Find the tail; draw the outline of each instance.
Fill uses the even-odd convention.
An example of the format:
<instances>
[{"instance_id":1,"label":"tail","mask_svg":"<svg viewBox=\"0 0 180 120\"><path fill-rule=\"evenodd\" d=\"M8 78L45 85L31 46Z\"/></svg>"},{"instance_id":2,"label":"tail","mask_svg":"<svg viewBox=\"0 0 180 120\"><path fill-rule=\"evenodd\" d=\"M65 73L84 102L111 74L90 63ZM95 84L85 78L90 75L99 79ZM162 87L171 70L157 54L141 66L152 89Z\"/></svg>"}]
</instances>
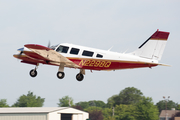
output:
<instances>
[{"instance_id":1,"label":"tail","mask_svg":"<svg viewBox=\"0 0 180 120\"><path fill-rule=\"evenodd\" d=\"M169 32L165 32L157 30L154 34L141 45L138 50L134 51L133 54L134 55L139 56L145 58L156 60L160 61L162 56L167 40L170 33Z\"/></svg>"}]
</instances>

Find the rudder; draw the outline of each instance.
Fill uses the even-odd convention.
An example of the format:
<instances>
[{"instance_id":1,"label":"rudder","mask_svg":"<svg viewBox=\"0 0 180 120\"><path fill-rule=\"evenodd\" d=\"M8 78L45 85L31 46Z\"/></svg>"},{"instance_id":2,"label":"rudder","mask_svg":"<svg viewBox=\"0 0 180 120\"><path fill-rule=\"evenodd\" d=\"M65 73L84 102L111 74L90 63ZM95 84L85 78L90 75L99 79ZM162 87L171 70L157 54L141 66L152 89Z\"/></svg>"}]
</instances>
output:
<instances>
[{"instance_id":1,"label":"rudder","mask_svg":"<svg viewBox=\"0 0 180 120\"><path fill-rule=\"evenodd\" d=\"M167 40L170 33L168 32L161 31L157 30L154 34L141 45L138 50L134 51L133 54L137 56L139 56L145 58L156 60L160 61L159 60L161 59L164 49L166 45Z\"/></svg>"}]
</instances>

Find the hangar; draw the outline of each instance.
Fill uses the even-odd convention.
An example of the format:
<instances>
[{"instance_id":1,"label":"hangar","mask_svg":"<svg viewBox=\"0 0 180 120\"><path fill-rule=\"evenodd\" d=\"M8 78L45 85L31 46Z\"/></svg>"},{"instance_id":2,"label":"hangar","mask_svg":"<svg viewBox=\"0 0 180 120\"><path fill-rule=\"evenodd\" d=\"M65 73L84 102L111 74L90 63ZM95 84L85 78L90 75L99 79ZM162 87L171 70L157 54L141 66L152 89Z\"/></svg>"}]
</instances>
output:
<instances>
[{"instance_id":1,"label":"hangar","mask_svg":"<svg viewBox=\"0 0 180 120\"><path fill-rule=\"evenodd\" d=\"M20 107L16 108L12 107L13 108L0 108L0 120L88 120L89 116L89 113L69 107L35 107Z\"/></svg>"}]
</instances>

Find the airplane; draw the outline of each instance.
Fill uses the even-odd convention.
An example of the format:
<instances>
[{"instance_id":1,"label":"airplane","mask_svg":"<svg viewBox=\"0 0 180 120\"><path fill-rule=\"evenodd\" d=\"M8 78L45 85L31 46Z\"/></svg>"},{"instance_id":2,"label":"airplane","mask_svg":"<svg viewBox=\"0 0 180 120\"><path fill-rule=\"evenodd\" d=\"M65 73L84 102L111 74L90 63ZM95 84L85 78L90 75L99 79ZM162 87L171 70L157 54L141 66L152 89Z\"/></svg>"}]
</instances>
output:
<instances>
[{"instance_id":1,"label":"airplane","mask_svg":"<svg viewBox=\"0 0 180 120\"><path fill-rule=\"evenodd\" d=\"M138 49L130 53L121 53L113 52L109 50L102 50L88 47L82 46L66 43L64 43L52 46L48 45L48 47L36 44L27 44L22 48L18 49L19 53L19 54L12 55L17 59L21 59L21 62L24 63L28 64L35 65L35 68L30 71L30 76L32 77L36 77L37 75L37 68L39 64L43 64L59 66L58 73L57 71L57 76L59 79L63 79L65 75L64 70L65 67L79 69L80 71L76 76L77 81L81 81L84 79L85 71L86 70L108 71L124 69L142 68L147 67L151 68L159 65L164 66L169 66L167 65L158 63L162 56L168 37L170 33L168 32L161 31L157 30L154 34L149 37Z\"/></svg>"}]
</instances>

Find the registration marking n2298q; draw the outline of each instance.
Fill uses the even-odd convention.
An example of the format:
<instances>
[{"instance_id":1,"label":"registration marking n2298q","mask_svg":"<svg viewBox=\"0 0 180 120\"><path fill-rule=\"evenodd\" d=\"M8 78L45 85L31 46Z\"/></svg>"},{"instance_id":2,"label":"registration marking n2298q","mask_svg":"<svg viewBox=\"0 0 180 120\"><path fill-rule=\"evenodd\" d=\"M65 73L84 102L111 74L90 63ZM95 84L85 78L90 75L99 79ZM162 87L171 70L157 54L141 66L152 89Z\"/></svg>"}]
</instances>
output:
<instances>
[{"instance_id":1,"label":"registration marking n2298q","mask_svg":"<svg viewBox=\"0 0 180 120\"><path fill-rule=\"evenodd\" d=\"M94 60L80 60L82 61L78 64L81 66L85 66L94 67L106 67L106 68L110 67L111 63L110 61L106 61Z\"/></svg>"}]
</instances>

